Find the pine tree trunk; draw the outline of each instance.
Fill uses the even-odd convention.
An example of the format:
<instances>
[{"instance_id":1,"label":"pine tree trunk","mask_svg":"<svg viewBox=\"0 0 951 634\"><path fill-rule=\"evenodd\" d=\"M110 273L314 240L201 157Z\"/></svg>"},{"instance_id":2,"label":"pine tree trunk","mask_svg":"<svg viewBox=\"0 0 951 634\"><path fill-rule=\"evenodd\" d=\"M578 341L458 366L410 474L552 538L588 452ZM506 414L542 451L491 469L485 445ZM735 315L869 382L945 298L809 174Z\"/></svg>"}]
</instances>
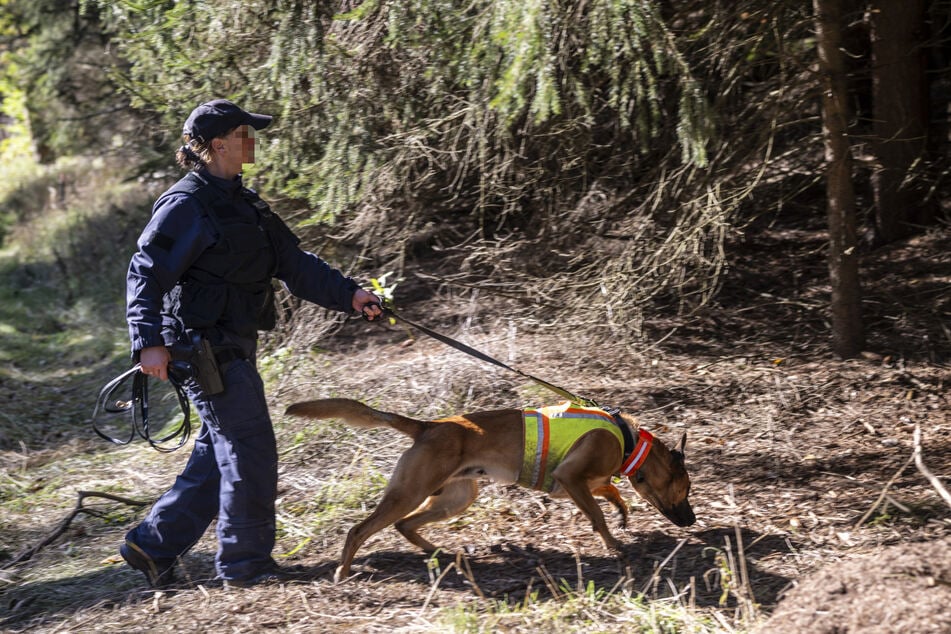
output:
<instances>
[{"instance_id":1,"label":"pine tree trunk","mask_svg":"<svg viewBox=\"0 0 951 634\"><path fill-rule=\"evenodd\" d=\"M828 228L830 241L829 262L831 289L832 343L835 353L845 358L854 356L860 352L863 344L863 332L861 320L856 229L855 197L852 179L852 163L847 128L848 114L845 62L841 48L842 0L814 0L820 77L822 84L822 118L825 143Z\"/></svg>"},{"instance_id":2,"label":"pine tree trunk","mask_svg":"<svg viewBox=\"0 0 951 634\"><path fill-rule=\"evenodd\" d=\"M908 236L916 225L932 224L935 216L934 206L926 204L919 178L910 178L910 172L926 154L928 125L924 20L925 0L874 0L871 15L874 138L873 151L878 162L872 180L875 209L875 240L878 245Z\"/></svg>"}]
</instances>

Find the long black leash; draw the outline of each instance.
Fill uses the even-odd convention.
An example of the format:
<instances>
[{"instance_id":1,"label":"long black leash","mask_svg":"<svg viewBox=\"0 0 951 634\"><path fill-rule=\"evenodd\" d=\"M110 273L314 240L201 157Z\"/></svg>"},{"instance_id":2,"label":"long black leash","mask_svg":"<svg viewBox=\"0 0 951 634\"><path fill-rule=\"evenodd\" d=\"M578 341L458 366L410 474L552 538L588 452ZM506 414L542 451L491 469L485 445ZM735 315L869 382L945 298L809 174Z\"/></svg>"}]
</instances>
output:
<instances>
[{"instance_id":1,"label":"long black leash","mask_svg":"<svg viewBox=\"0 0 951 634\"><path fill-rule=\"evenodd\" d=\"M479 359L515 373L536 383L569 400L573 403L582 406L599 408L612 413L614 408L606 408L601 406L594 400L576 395L567 390L517 369L471 347L422 325L407 319L396 313L391 307L384 305L378 305L384 315L391 317L396 320L400 321L453 348L466 353ZM364 317L369 319L365 311Z\"/></svg>"},{"instance_id":2,"label":"long black leash","mask_svg":"<svg viewBox=\"0 0 951 634\"><path fill-rule=\"evenodd\" d=\"M111 380L100 390L92 417L92 428L98 436L115 444L124 445L131 443L137 435L144 439L155 449L164 453L169 453L182 447L188 440L191 431L190 418L190 403L182 383L188 378L189 370L184 367L179 368L176 361L169 363L169 381L177 397L183 416L181 422L166 435L159 438L153 437L150 425L148 377L142 372L139 363ZM100 414L129 414L131 418L131 428L128 438L124 439L111 436L101 430L97 424ZM118 392L131 381L129 400L115 400ZM173 445L166 444L177 439L177 443Z\"/></svg>"},{"instance_id":3,"label":"long black leash","mask_svg":"<svg viewBox=\"0 0 951 634\"><path fill-rule=\"evenodd\" d=\"M579 396L563 388L512 367L494 358L471 347L422 325L407 319L396 313L391 307L377 304L383 314L404 323L453 348L519 375L547 388L557 394L580 406L601 409L611 416L615 424L621 431L623 437L622 456L625 464L638 445L627 423L620 418L620 408L604 406L592 399ZM369 316L364 310L364 318L370 321Z\"/></svg>"}]
</instances>

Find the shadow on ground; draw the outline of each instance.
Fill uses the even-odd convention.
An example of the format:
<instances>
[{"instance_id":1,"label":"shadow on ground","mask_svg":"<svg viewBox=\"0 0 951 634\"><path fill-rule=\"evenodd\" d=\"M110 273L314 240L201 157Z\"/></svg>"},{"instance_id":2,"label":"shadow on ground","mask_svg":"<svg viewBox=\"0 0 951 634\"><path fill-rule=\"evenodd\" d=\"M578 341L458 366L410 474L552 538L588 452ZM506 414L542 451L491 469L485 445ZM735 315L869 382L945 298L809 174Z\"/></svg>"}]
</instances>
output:
<instances>
[{"instance_id":1,"label":"shadow on ground","mask_svg":"<svg viewBox=\"0 0 951 634\"><path fill-rule=\"evenodd\" d=\"M523 601L528 593L537 592L537 600L553 599L566 593L581 592L589 585L607 590L618 589L655 598L680 595L686 603L691 587L695 588L694 603L701 607L731 606L735 599L728 584L734 583L724 575L725 552L735 548L735 528L706 529L680 540L660 532L646 533L625 549L626 563L615 557L582 555L566 550L505 543L461 557L448 553L439 553L431 560L413 551L378 550L354 561L354 583L395 581L416 583L429 589L438 582L440 590L471 593L518 602ZM755 545L745 552L749 582L756 590L756 602L774 604L779 594L791 582L788 578L758 569L754 562L757 558L790 552L784 537L744 530L740 533L743 543Z\"/></svg>"}]
</instances>

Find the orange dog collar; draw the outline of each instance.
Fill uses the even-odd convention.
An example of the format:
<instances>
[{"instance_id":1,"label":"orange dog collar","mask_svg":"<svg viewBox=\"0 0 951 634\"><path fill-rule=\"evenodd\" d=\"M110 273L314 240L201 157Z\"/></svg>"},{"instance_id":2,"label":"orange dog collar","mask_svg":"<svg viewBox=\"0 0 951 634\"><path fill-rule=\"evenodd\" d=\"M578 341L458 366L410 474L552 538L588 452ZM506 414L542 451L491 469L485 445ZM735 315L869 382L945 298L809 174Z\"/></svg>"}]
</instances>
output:
<instances>
[{"instance_id":1,"label":"orange dog collar","mask_svg":"<svg viewBox=\"0 0 951 634\"><path fill-rule=\"evenodd\" d=\"M640 428L638 439L634 449L631 454L622 466L620 471L621 475L628 477L634 473L643 463L646 459L651 449L655 437L649 432Z\"/></svg>"}]
</instances>

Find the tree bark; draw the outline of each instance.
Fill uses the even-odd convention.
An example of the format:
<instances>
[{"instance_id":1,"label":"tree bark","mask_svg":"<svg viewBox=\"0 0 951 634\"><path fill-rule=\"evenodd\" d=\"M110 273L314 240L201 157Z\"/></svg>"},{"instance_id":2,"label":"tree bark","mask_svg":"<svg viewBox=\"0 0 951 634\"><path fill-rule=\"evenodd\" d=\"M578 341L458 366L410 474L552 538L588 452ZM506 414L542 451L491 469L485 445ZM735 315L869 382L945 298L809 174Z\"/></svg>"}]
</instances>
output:
<instances>
[{"instance_id":1,"label":"tree bark","mask_svg":"<svg viewBox=\"0 0 951 634\"><path fill-rule=\"evenodd\" d=\"M852 179L852 161L847 127L848 115L845 61L841 48L842 32L842 0L814 0L815 20L822 94L822 117L825 146L828 227L829 231L829 265L831 290L832 342L834 352L845 359L860 353L864 342L860 305L861 296L858 275L858 260L856 230L855 194Z\"/></svg>"},{"instance_id":2,"label":"tree bark","mask_svg":"<svg viewBox=\"0 0 951 634\"><path fill-rule=\"evenodd\" d=\"M919 178L914 178L913 171L925 157L927 146L928 114L925 44L925 0L873 0L871 14L872 71L874 132L873 151L876 158L876 168L871 177L875 209L875 244L883 244L908 236L918 226L930 224L935 220L935 205L926 203L926 194Z\"/></svg>"}]
</instances>

